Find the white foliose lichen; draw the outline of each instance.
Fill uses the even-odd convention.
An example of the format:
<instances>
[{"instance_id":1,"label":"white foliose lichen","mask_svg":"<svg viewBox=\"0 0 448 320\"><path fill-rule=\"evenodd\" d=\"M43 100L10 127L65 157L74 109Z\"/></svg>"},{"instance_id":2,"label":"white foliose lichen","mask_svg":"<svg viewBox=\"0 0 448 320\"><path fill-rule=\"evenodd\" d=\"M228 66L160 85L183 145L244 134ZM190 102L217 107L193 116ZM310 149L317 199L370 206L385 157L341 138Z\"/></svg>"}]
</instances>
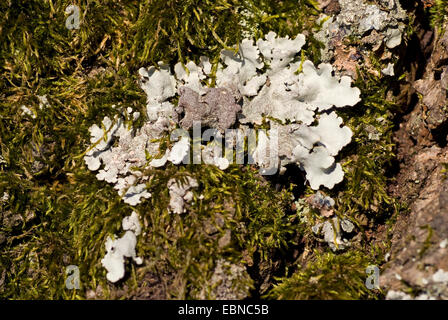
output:
<instances>
[{"instance_id":1,"label":"white foliose lichen","mask_svg":"<svg viewBox=\"0 0 448 320\"><path fill-rule=\"evenodd\" d=\"M123 115L131 119L127 121L118 116L113 120L107 117L103 119L101 128L94 124L90 129L92 145L84 157L89 170L98 171L97 178L114 184L126 203L134 205L151 195L145 190L144 177L134 168L163 167L168 161L177 165L189 158L191 138L182 136L164 155L159 153L159 140L174 130L177 125L188 130L198 121L204 122L207 126L222 132L231 127L245 131L250 127L266 121L271 129L270 134L258 134L259 143L257 147L248 151L256 164L263 168L271 166L274 159L275 172L284 172L286 165L294 163L304 170L311 187L316 190L323 186L330 188L343 180L344 173L340 164L335 162L335 157L341 149L351 141L352 133L348 127L342 125L342 119L336 114L335 109L354 105L360 101L360 90L351 86L351 77L333 77L331 64L321 64L316 68L311 61L300 61L300 51L305 42L305 36L301 34L292 39L278 36L270 31L265 37L255 42L245 38L238 47L240 51L223 50L216 72L216 88L210 88L212 65L207 57L201 57L199 65L191 61L183 65L178 62L171 71L169 66L159 63L159 68L152 67L139 69L140 84L147 96L147 122L138 130L132 129L133 110L127 110ZM212 142L202 147L203 163L213 164L224 170L231 164L229 160L211 147ZM172 102L177 94L180 106L175 106Z\"/></svg>"},{"instance_id":2,"label":"white foliose lichen","mask_svg":"<svg viewBox=\"0 0 448 320\"><path fill-rule=\"evenodd\" d=\"M323 235L324 239L328 244L333 251L342 250L349 246L350 242L343 236L350 233L354 230L354 225L350 220L346 219L340 219L337 217L335 217L330 220L328 220L322 223L319 223L312 227L312 231L317 235Z\"/></svg>"},{"instance_id":3,"label":"white foliose lichen","mask_svg":"<svg viewBox=\"0 0 448 320\"><path fill-rule=\"evenodd\" d=\"M179 182L174 179L170 179L168 182L168 186L170 198L169 207L170 212L178 214L184 213L186 211L185 207L185 202L190 202L193 198L193 194L190 189L194 188L199 186L196 179L189 177L187 177L187 183L183 184Z\"/></svg>"},{"instance_id":4,"label":"white foliose lichen","mask_svg":"<svg viewBox=\"0 0 448 320\"><path fill-rule=\"evenodd\" d=\"M412 297L408 294L405 293L401 291L389 290L386 296L386 300L412 300Z\"/></svg>"},{"instance_id":5,"label":"white foliose lichen","mask_svg":"<svg viewBox=\"0 0 448 320\"><path fill-rule=\"evenodd\" d=\"M22 105L20 109L22 110L22 115L29 116L33 119L36 119L37 115L37 111L35 110L33 110L24 105ZM37 95L37 96L39 103L39 110L42 110L50 105L46 95Z\"/></svg>"},{"instance_id":6,"label":"white foliose lichen","mask_svg":"<svg viewBox=\"0 0 448 320\"><path fill-rule=\"evenodd\" d=\"M36 118L36 114L30 109L24 105L22 105L21 108L22 111L22 115L26 115L32 117L30 118L34 119Z\"/></svg>"},{"instance_id":7,"label":"white foliose lichen","mask_svg":"<svg viewBox=\"0 0 448 320\"><path fill-rule=\"evenodd\" d=\"M386 68L384 68L381 70L384 75L393 76L395 75L394 66L394 64L393 63L389 63Z\"/></svg>"},{"instance_id":8,"label":"white foliose lichen","mask_svg":"<svg viewBox=\"0 0 448 320\"><path fill-rule=\"evenodd\" d=\"M130 216L124 218L122 222L122 227L126 232L121 238L113 240L112 238L108 237L105 245L107 253L101 261L102 265L107 271L107 279L112 282L116 282L123 278L125 274L125 258L132 258L135 263L139 265L144 261L141 258L136 256L136 251L135 249L137 241L137 236L141 233L141 228L138 217L136 212L132 212Z\"/></svg>"},{"instance_id":9,"label":"white foliose lichen","mask_svg":"<svg viewBox=\"0 0 448 320\"><path fill-rule=\"evenodd\" d=\"M8 195L10 194L5 191L0 199L1 202L5 202L8 201L10 196Z\"/></svg>"}]
</instances>

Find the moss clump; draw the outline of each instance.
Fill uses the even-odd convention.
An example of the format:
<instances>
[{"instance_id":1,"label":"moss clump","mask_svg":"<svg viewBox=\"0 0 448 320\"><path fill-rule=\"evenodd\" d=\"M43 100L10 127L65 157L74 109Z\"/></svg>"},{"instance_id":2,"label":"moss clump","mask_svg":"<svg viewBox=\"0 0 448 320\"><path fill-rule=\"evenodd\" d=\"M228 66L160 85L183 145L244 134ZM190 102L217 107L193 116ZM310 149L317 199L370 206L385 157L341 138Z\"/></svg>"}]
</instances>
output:
<instances>
[{"instance_id":1,"label":"moss clump","mask_svg":"<svg viewBox=\"0 0 448 320\"><path fill-rule=\"evenodd\" d=\"M191 166L186 168L171 166L164 170L155 170L151 174L153 178L149 184L149 189L153 196L140 207L139 212L146 222L145 229L148 237L140 239L138 244L139 254L147 258L152 268L151 272L169 273L183 281L169 284L171 297L184 298L190 297L190 292L195 296L209 280L214 270L216 261L220 259L249 266L256 253L263 260L272 259L273 253L279 250L286 250L291 240L296 234L297 230L294 225L295 215L286 210L292 195L286 191L278 193L257 177L257 173L248 168L244 169L235 166L224 172L213 166ZM193 189L195 197L186 215L171 214L167 211L169 196L166 186L169 179L174 178L182 183L186 176L193 176L199 183L199 188ZM246 284L252 286L252 280Z\"/></svg>"},{"instance_id":2,"label":"moss clump","mask_svg":"<svg viewBox=\"0 0 448 320\"><path fill-rule=\"evenodd\" d=\"M266 297L276 299L286 299L290 300L303 299L339 299L343 300L360 299L373 299L378 298L379 294L378 290L369 290L365 285L365 281L367 277L366 271L369 261L364 252L357 251L337 255L332 253L316 254L316 259L308 264L306 267L302 268L290 277L284 279L272 289Z\"/></svg>"},{"instance_id":3,"label":"moss clump","mask_svg":"<svg viewBox=\"0 0 448 320\"><path fill-rule=\"evenodd\" d=\"M343 151L342 158L346 159L343 165L346 175L343 183L338 187L340 192L336 198L338 210L346 215L353 216L361 213L370 218L384 218L391 215L396 209L393 198L388 195L387 188L388 179L387 175L393 164L394 154L394 144L392 140L394 112L397 108L394 103L386 99L388 83L375 79L366 73L360 75L355 85L361 89L362 102L359 107L340 112L346 123L352 130L354 139L350 145Z\"/></svg>"},{"instance_id":4,"label":"moss clump","mask_svg":"<svg viewBox=\"0 0 448 320\"><path fill-rule=\"evenodd\" d=\"M129 282L145 287L145 274L149 273L158 278L170 275L167 280L165 298L187 298L198 295L213 274L216 260L221 259L248 266L256 253L264 260L271 259L275 250L286 250L292 238L296 236L297 229L294 225L296 215L286 210L292 195L288 192L275 192L259 178L257 173L248 168L242 169L236 166L224 172L213 166L203 166L177 167L172 165L165 169L154 170L145 174L152 176L147 188L153 196L136 209L144 226L144 233L138 238L137 251L139 256L145 257L145 265L132 272L132 276L117 284L118 288L127 285L126 297L135 297L137 287L129 288ZM73 259L81 265L81 281L94 290L98 283L103 289L109 287L105 280L105 271L99 263L105 252L104 241L108 234L119 232L122 218L129 213L118 197L103 192L116 192L109 186L103 184L101 192L83 201L76 201L75 210L67 223L71 228L74 246L79 249L74 252ZM168 213L169 194L167 186L168 180L174 178L180 183L184 183L187 176L195 177L201 185L193 190L196 194L187 214L180 215ZM252 280L245 278L244 286L253 287ZM109 292L105 291L103 297L111 297Z\"/></svg>"},{"instance_id":5,"label":"moss clump","mask_svg":"<svg viewBox=\"0 0 448 320\"><path fill-rule=\"evenodd\" d=\"M448 0L434 0L432 4L432 5L427 6L429 7L429 11L431 26L434 28L438 27L437 28L441 29L445 21L448 14L447 8L448 4Z\"/></svg>"}]
</instances>

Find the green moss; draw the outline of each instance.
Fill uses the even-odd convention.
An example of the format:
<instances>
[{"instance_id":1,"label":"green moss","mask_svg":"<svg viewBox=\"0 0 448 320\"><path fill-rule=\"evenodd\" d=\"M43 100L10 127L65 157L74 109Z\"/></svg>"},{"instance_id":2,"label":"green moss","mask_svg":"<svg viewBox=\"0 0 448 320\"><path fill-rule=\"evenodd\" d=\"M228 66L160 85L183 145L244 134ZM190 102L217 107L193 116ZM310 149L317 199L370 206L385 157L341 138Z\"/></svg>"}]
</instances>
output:
<instances>
[{"instance_id":1,"label":"green moss","mask_svg":"<svg viewBox=\"0 0 448 320\"><path fill-rule=\"evenodd\" d=\"M442 175L442 180L444 181L447 177L448 167L448 163L441 163L442 167L441 171Z\"/></svg>"},{"instance_id":2,"label":"green moss","mask_svg":"<svg viewBox=\"0 0 448 320\"><path fill-rule=\"evenodd\" d=\"M429 9L431 25L433 28L437 28L442 31L442 27L445 21L448 14L447 9L448 1L444 0L434 0L433 4Z\"/></svg>"},{"instance_id":3,"label":"green moss","mask_svg":"<svg viewBox=\"0 0 448 320\"><path fill-rule=\"evenodd\" d=\"M276 299L300 300L317 299L336 299L340 300L363 299L373 299L378 298L380 294L378 290L370 290L364 285L367 277L366 268L370 265L369 261L364 252L354 251L342 254L324 253L316 253L316 259L308 264L306 267L300 269L290 277L282 279L269 293L265 298Z\"/></svg>"},{"instance_id":4,"label":"green moss","mask_svg":"<svg viewBox=\"0 0 448 320\"><path fill-rule=\"evenodd\" d=\"M351 144L343 150L340 156L343 160L343 166L345 173L344 182L331 192L337 194L337 210L342 214L355 217L361 214L377 221L391 216L401 206L387 193L387 187L389 180L388 175L393 166L394 153L395 147L392 138L394 114L398 107L394 103L386 99L387 90L391 87L388 80L375 79L366 72L360 73L355 85L361 89L361 103L355 108L351 108L338 113L343 117L345 123L353 130L353 139Z\"/></svg>"}]
</instances>

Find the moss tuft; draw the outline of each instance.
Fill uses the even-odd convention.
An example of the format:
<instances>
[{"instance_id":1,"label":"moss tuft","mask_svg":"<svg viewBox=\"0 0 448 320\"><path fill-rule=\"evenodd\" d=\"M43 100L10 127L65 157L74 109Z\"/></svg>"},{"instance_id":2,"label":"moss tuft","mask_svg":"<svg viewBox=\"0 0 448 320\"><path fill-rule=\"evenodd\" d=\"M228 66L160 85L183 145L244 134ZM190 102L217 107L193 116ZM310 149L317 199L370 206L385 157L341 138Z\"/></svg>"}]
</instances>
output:
<instances>
[{"instance_id":1,"label":"moss tuft","mask_svg":"<svg viewBox=\"0 0 448 320\"><path fill-rule=\"evenodd\" d=\"M342 300L363 299L377 299L380 295L379 290L370 290L366 287L365 282L367 277L366 268L370 265L369 261L364 252L354 251L338 255L332 253L316 254L317 258L308 265L295 273L290 277L284 279L272 289L266 297L273 299L303 300L314 299Z\"/></svg>"}]
</instances>

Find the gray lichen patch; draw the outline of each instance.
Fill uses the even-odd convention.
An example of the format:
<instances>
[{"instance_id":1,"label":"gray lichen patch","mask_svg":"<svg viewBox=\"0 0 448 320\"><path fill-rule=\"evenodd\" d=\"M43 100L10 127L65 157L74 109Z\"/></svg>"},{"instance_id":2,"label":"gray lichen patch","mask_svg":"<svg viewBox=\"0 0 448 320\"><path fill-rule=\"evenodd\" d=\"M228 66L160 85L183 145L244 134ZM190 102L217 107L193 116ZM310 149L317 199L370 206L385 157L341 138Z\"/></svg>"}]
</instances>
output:
<instances>
[{"instance_id":1,"label":"gray lichen patch","mask_svg":"<svg viewBox=\"0 0 448 320\"><path fill-rule=\"evenodd\" d=\"M398 0L378 1L381 3L371 4L364 0L360 1L348 0L339 0L340 10L329 16L323 15L321 17L322 28L316 33L315 37L325 45L321 51L322 61L335 61L339 71L343 74L347 74L357 78L356 68L368 66L370 59L369 54L372 52L381 52L380 48L386 49L382 54L382 58L390 61L392 55L390 51L399 46L402 42L406 25L407 17ZM376 70L371 70L374 74Z\"/></svg>"},{"instance_id":2,"label":"gray lichen patch","mask_svg":"<svg viewBox=\"0 0 448 320\"><path fill-rule=\"evenodd\" d=\"M237 102L239 97L235 97L235 93L228 89L224 88L206 88L204 93L201 94L187 87L181 87L179 90L179 102L176 111L179 115L184 114L179 123L183 129L188 130L192 128L195 121L200 122L203 127L215 128L222 132L234 125L237 118L237 113L241 111L241 107Z\"/></svg>"},{"instance_id":3,"label":"gray lichen patch","mask_svg":"<svg viewBox=\"0 0 448 320\"><path fill-rule=\"evenodd\" d=\"M201 290L198 299L237 300L247 298L249 293L251 281L246 269L243 265L231 263L223 259L217 260L216 266L210 279L206 287Z\"/></svg>"},{"instance_id":4,"label":"gray lichen patch","mask_svg":"<svg viewBox=\"0 0 448 320\"><path fill-rule=\"evenodd\" d=\"M442 269L439 269L428 278L421 278L421 286L418 290L418 294L411 295L402 291L390 290L387 292L386 299L389 300L448 300L448 273Z\"/></svg>"}]
</instances>

